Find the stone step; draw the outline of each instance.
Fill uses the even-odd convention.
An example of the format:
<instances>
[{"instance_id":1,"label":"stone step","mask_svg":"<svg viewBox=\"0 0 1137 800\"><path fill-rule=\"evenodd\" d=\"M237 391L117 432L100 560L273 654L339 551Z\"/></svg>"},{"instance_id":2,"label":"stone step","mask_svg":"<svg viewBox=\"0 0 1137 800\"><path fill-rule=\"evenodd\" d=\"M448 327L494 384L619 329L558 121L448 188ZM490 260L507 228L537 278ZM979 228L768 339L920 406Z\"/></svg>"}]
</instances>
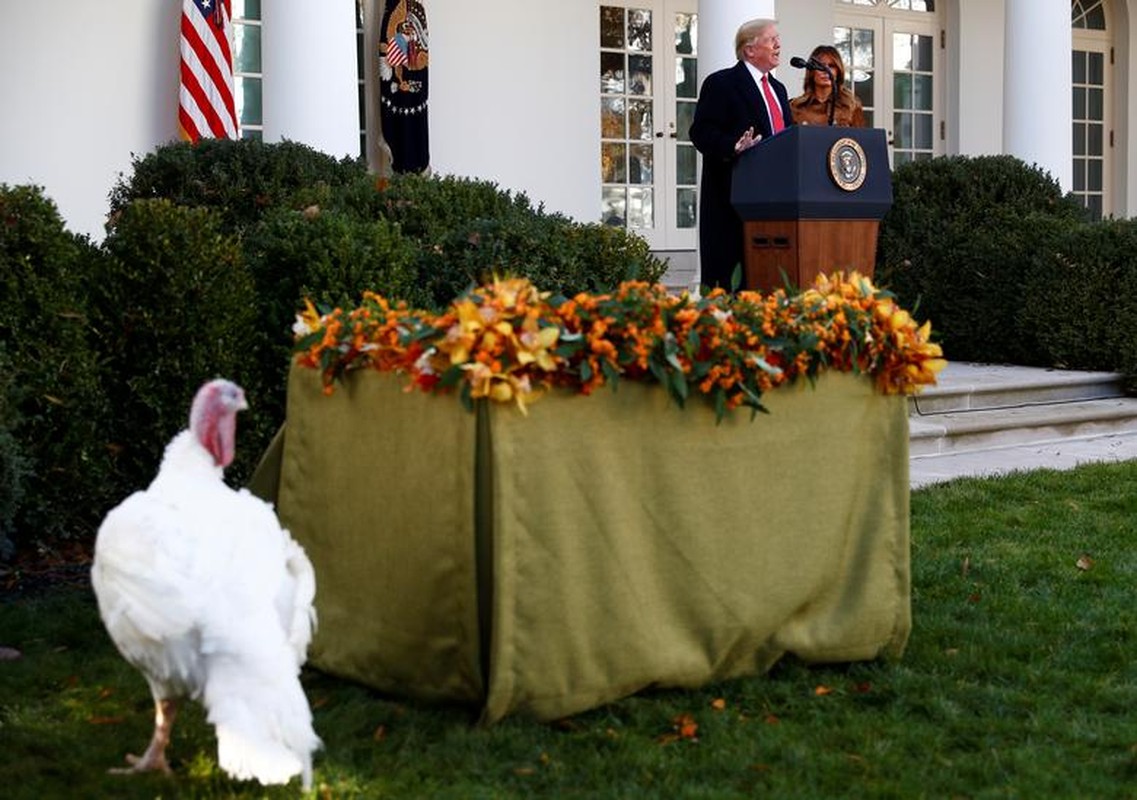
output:
<instances>
[{"instance_id":1,"label":"stone step","mask_svg":"<svg viewBox=\"0 0 1137 800\"><path fill-rule=\"evenodd\" d=\"M970 364L952 362L941 374L938 384L911 398L909 404L911 414L921 417L975 410L1007 409L1056 403L1124 397L1121 375L1110 372L1077 372L1061 370Z\"/></svg>"},{"instance_id":2,"label":"stone step","mask_svg":"<svg viewBox=\"0 0 1137 800\"><path fill-rule=\"evenodd\" d=\"M1137 432L1137 398L1112 396L1098 399L1045 402L1026 398L1015 405L913 415L909 416L910 455L914 457L927 456L1030 444L1042 444L1065 440L1097 437L1109 434L1127 434Z\"/></svg>"}]
</instances>

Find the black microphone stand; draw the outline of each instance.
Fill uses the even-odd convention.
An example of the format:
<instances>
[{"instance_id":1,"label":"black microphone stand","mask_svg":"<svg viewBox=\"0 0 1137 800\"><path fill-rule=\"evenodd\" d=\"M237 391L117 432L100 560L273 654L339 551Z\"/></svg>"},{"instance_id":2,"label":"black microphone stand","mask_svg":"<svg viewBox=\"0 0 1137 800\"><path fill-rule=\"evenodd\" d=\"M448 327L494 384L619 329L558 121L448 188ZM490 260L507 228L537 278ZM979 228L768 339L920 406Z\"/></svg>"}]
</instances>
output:
<instances>
[{"instance_id":1,"label":"black microphone stand","mask_svg":"<svg viewBox=\"0 0 1137 800\"><path fill-rule=\"evenodd\" d=\"M834 126L835 107L837 96L841 88L835 84L835 79L832 70L828 68L824 68L825 73L828 75L831 88L829 100L828 125Z\"/></svg>"}]
</instances>

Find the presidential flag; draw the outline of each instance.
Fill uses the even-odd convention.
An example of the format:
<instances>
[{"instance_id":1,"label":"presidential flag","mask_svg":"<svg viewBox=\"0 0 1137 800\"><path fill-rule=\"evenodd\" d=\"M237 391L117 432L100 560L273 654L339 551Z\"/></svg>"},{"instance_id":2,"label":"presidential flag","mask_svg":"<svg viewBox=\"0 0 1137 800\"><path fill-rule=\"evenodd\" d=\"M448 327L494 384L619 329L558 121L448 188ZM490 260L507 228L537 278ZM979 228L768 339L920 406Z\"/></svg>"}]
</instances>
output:
<instances>
[{"instance_id":1,"label":"presidential flag","mask_svg":"<svg viewBox=\"0 0 1137 800\"><path fill-rule=\"evenodd\" d=\"M194 142L202 138L238 138L233 88L231 0L183 0L181 21L180 54L179 128L183 139Z\"/></svg>"},{"instance_id":2,"label":"presidential flag","mask_svg":"<svg viewBox=\"0 0 1137 800\"><path fill-rule=\"evenodd\" d=\"M421 172L430 167L427 106L428 86L429 43L425 11L422 0L387 0L380 31L380 117L383 137L392 153L392 169L397 172Z\"/></svg>"}]
</instances>

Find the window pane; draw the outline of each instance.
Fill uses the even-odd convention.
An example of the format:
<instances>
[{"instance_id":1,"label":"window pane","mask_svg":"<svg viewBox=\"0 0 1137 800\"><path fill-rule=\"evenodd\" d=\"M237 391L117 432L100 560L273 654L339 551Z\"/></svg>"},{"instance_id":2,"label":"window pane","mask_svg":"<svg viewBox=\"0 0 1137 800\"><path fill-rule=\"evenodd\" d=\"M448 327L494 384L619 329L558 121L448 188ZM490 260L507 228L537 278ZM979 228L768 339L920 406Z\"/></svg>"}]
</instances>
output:
<instances>
[{"instance_id":1,"label":"window pane","mask_svg":"<svg viewBox=\"0 0 1137 800\"><path fill-rule=\"evenodd\" d=\"M913 108L921 110L931 111L933 107L933 79L931 75L913 75Z\"/></svg>"},{"instance_id":2,"label":"window pane","mask_svg":"<svg viewBox=\"0 0 1137 800\"><path fill-rule=\"evenodd\" d=\"M1073 162L1073 190L1077 192L1081 192L1085 190L1085 163L1084 159L1079 159L1075 158Z\"/></svg>"},{"instance_id":3,"label":"window pane","mask_svg":"<svg viewBox=\"0 0 1137 800\"><path fill-rule=\"evenodd\" d=\"M652 14L650 10L636 9L628 9L627 49L631 51L651 52L652 48Z\"/></svg>"},{"instance_id":4,"label":"window pane","mask_svg":"<svg viewBox=\"0 0 1137 800\"><path fill-rule=\"evenodd\" d=\"M911 149L913 145L912 115L905 113L894 113L894 144L897 149Z\"/></svg>"},{"instance_id":5,"label":"window pane","mask_svg":"<svg viewBox=\"0 0 1137 800\"><path fill-rule=\"evenodd\" d=\"M873 73L867 72L855 72L854 77L853 91L857 98L861 100L863 106L867 108L873 106L874 96L874 77Z\"/></svg>"},{"instance_id":6,"label":"window pane","mask_svg":"<svg viewBox=\"0 0 1137 800\"><path fill-rule=\"evenodd\" d=\"M263 123L262 100L262 83L260 78L244 77L235 77L235 88L236 92L235 101L239 114L239 124L244 125L248 124L259 125Z\"/></svg>"},{"instance_id":7,"label":"window pane","mask_svg":"<svg viewBox=\"0 0 1137 800\"><path fill-rule=\"evenodd\" d=\"M1086 125L1083 123L1075 122L1073 125L1073 152L1075 156L1084 156L1086 152Z\"/></svg>"},{"instance_id":8,"label":"window pane","mask_svg":"<svg viewBox=\"0 0 1137 800\"><path fill-rule=\"evenodd\" d=\"M626 138L626 130L624 109L626 101L621 97L601 98L601 137L609 139L621 139Z\"/></svg>"},{"instance_id":9,"label":"window pane","mask_svg":"<svg viewBox=\"0 0 1137 800\"><path fill-rule=\"evenodd\" d=\"M853 33L853 64L859 67L870 69L875 67L875 52L874 31L865 29L855 29Z\"/></svg>"},{"instance_id":10,"label":"window pane","mask_svg":"<svg viewBox=\"0 0 1137 800\"><path fill-rule=\"evenodd\" d=\"M629 228L646 229L654 228L653 195L653 189L628 188L627 193L627 216Z\"/></svg>"},{"instance_id":11,"label":"window pane","mask_svg":"<svg viewBox=\"0 0 1137 800\"><path fill-rule=\"evenodd\" d=\"M619 7L601 6L600 11L600 46L606 48L624 49L624 9Z\"/></svg>"},{"instance_id":12,"label":"window pane","mask_svg":"<svg viewBox=\"0 0 1137 800\"><path fill-rule=\"evenodd\" d=\"M906 34L893 34L893 70L911 71L913 68L912 37Z\"/></svg>"},{"instance_id":13,"label":"window pane","mask_svg":"<svg viewBox=\"0 0 1137 800\"><path fill-rule=\"evenodd\" d=\"M630 55L628 59L629 78L628 93L643 96L652 94L652 60L650 56Z\"/></svg>"},{"instance_id":14,"label":"window pane","mask_svg":"<svg viewBox=\"0 0 1137 800\"><path fill-rule=\"evenodd\" d=\"M1086 93L1086 89L1078 86L1073 87L1073 119L1085 119L1087 106Z\"/></svg>"},{"instance_id":15,"label":"window pane","mask_svg":"<svg viewBox=\"0 0 1137 800\"><path fill-rule=\"evenodd\" d=\"M628 139L645 141L651 139L653 133L652 102L648 100L628 100Z\"/></svg>"},{"instance_id":16,"label":"window pane","mask_svg":"<svg viewBox=\"0 0 1137 800\"><path fill-rule=\"evenodd\" d=\"M914 117L915 127L915 148L923 150L931 150L933 147L933 119L931 115L927 114L921 114Z\"/></svg>"},{"instance_id":17,"label":"window pane","mask_svg":"<svg viewBox=\"0 0 1137 800\"><path fill-rule=\"evenodd\" d=\"M1074 83L1086 83L1087 66L1086 65L1086 51L1073 51L1072 60L1072 79Z\"/></svg>"},{"instance_id":18,"label":"window pane","mask_svg":"<svg viewBox=\"0 0 1137 800\"><path fill-rule=\"evenodd\" d=\"M624 227L626 223L626 190L621 187L603 187L602 191L601 204L601 219L604 224L616 227Z\"/></svg>"},{"instance_id":19,"label":"window pane","mask_svg":"<svg viewBox=\"0 0 1137 800\"><path fill-rule=\"evenodd\" d=\"M676 53L680 55L697 55L697 15L680 13L675 15L675 45Z\"/></svg>"},{"instance_id":20,"label":"window pane","mask_svg":"<svg viewBox=\"0 0 1137 800\"><path fill-rule=\"evenodd\" d=\"M693 58L676 57L676 97L695 99L698 91L697 81L697 60Z\"/></svg>"},{"instance_id":21,"label":"window pane","mask_svg":"<svg viewBox=\"0 0 1137 800\"><path fill-rule=\"evenodd\" d=\"M601 167L603 183L626 183L626 145L619 143L606 143L601 143Z\"/></svg>"},{"instance_id":22,"label":"window pane","mask_svg":"<svg viewBox=\"0 0 1137 800\"><path fill-rule=\"evenodd\" d=\"M894 73L894 89L893 96L894 107L898 109L907 109L912 107L912 75L903 73Z\"/></svg>"},{"instance_id":23,"label":"window pane","mask_svg":"<svg viewBox=\"0 0 1137 800\"><path fill-rule=\"evenodd\" d=\"M689 185L694 186L697 182L697 153L695 149L692 145L679 145L677 149L677 170L676 183L683 185Z\"/></svg>"},{"instance_id":24,"label":"window pane","mask_svg":"<svg viewBox=\"0 0 1137 800\"><path fill-rule=\"evenodd\" d=\"M677 139L684 142L690 141L689 131L693 120L696 103L678 103L676 108Z\"/></svg>"},{"instance_id":25,"label":"window pane","mask_svg":"<svg viewBox=\"0 0 1137 800\"><path fill-rule=\"evenodd\" d=\"M631 144L629 148L629 154L628 183L635 184L653 184L653 146L649 144Z\"/></svg>"},{"instance_id":26,"label":"window pane","mask_svg":"<svg viewBox=\"0 0 1137 800\"><path fill-rule=\"evenodd\" d=\"M234 26L234 41L236 61L234 65L235 72L243 72L260 73L262 69L261 52L261 27L257 25L238 24Z\"/></svg>"},{"instance_id":27,"label":"window pane","mask_svg":"<svg viewBox=\"0 0 1137 800\"><path fill-rule=\"evenodd\" d=\"M625 81L624 60L625 56L621 53L602 52L600 56L601 80L601 92L617 94L625 92Z\"/></svg>"},{"instance_id":28,"label":"window pane","mask_svg":"<svg viewBox=\"0 0 1137 800\"><path fill-rule=\"evenodd\" d=\"M233 18L237 19L241 18L253 20L261 20L260 0L233 0L232 7Z\"/></svg>"},{"instance_id":29,"label":"window pane","mask_svg":"<svg viewBox=\"0 0 1137 800\"><path fill-rule=\"evenodd\" d=\"M691 188L679 188L677 192L676 226L681 229L692 229L696 227L696 190Z\"/></svg>"}]
</instances>

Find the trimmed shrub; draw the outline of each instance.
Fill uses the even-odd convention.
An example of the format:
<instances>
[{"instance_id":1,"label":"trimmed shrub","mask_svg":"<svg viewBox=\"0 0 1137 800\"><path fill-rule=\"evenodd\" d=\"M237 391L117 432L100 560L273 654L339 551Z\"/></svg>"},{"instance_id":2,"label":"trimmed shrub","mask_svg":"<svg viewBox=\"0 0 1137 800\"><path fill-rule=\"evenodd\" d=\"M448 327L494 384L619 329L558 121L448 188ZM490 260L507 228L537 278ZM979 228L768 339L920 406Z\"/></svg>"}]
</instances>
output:
<instances>
[{"instance_id":1,"label":"trimmed shrub","mask_svg":"<svg viewBox=\"0 0 1137 800\"><path fill-rule=\"evenodd\" d=\"M24 448L15 433L18 423L16 412L19 396L14 385L14 368L0 343L0 562L9 559L14 552L17 520L27 488L27 481L31 475L30 460L25 454Z\"/></svg>"},{"instance_id":2,"label":"trimmed shrub","mask_svg":"<svg viewBox=\"0 0 1137 800\"><path fill-rule=\"evenodd\" d=\"M1047 365L1048 357L1033 331L1020 320L1023 284L1034 269L1038 253L1051 250L1086 219L1085 211L1074 199L1063 196L1057 183L1043 172L1009 156L965 157L960 156L908 163L893 172L894 203L881 224L876 267L876 282L893 290L904 306L917 309L920 318L930 318L949 359Z\"/></svg>"},{"instance_id":3,"label":"trimmed shrub","mask_svg":"<svg viewBox=\"0 0 1137 800\"><path fill-rule=\"evenodd\" d=\"M232 379L245 387L251 409L241 414L238 457L226 477L239 484L250 472L278 423L257 407L268 388L259 383L266 339L258 314L259 299L235 238L223 234L216 214L208 209L179 207L166 200L142 200L123 208L104 244L107 256L91 279L90 316L105 370L104 387L114 415L105 435L115 455L116 474L121 494L144 486L152 479L169 439L186 427L192 395L202 383L217 376Z\"/></svg>"},{"instance_id":4,"label":"trimmed shrub","mask_svg":"<svg viewBox=\"0 0 1137 800\"><path fill-rule=\"evenodd\" d=\"M1040 251L1036 270L1029 276L1021 294L1023 325L1034 331L1051 364L1059 367L1089 370L1122 371L1127 377L1130 390L1137 390L1137 268L1137 220L1119 220L1080 226L1070 231L1053 247Z\"/></svg>"},{"instance_id":5,"label":"trimmed shrub","mask_svg":"<svg viewBox=\"0 0 1137 800\"><path fill-rule=\"evenodd\" d=\"M401 235L396 226L384 219L373 220L361 219L336 211L310 210L299 213L280 207L267 213L262 221L251 228L243 243L258 296L259 326L270 342L259 383L266 388L263 410L278 422L283 423L287 378L292 346L292 326L305 298L310 298L319 308L355 307L366 289L419 306L430 301L420 284L415 268L417 245Z\"/></svg>"},{"instance_id":6,"label":"trimmed shrub","mask_svg":"<svg viewBox=\"0 0 1137 800\"><path fill-rule=\"evenodd\" d=\"M203 139L196 143L177 142L161 146L142 157L133 157L130 177L120 175L110 194L111 218L122 212L133 200L163 198L179 206L215 208L221 229L230 232L240 230L259 220L266 211L281 206L296 209L327 203L333 187L341 186L367 173L362 161L349 159L338 160L302 144L287 141L270 145L251 139L231 140Z\"/></svg>"},{"instance_id":7,"label":"trimmed shrub","mask_svg":"<svg viewBox=\"0 0 1137 800\"><path fill-rule=\"evenodd\" d=\"M381 184L376 213L397 223L405 235L419 243L418 269L421 281L431 293L436 307L444 305L471 286L497 274L527 277L542 290L571 295L581 291L607 291L623 280L634 279L656 282L666 273L667 264L652 255L645 240L624 230L596 224L582 224L532 205L526 195L501 190L493 183L468 179L401 175Z\"/></svg>"},{"instance_id":8,"label":"trimmed shrub","mask_svg":"<svg viewBox=\"0 0 1137 800\"><path fill-rule=\"evenodd\" d=\"M85 533L100 512L107 495L106 476L109 465L101 436L108 411L100 391L97 359L89 345L83 299L87 284L86 267L98 254L87 239L67 233L54 203L37 187L0 185L0 368L5 373L0 385L0 458L3 463L0 491L0 539L11 542L44 543Z\"/></svg>"}]
</instances>

